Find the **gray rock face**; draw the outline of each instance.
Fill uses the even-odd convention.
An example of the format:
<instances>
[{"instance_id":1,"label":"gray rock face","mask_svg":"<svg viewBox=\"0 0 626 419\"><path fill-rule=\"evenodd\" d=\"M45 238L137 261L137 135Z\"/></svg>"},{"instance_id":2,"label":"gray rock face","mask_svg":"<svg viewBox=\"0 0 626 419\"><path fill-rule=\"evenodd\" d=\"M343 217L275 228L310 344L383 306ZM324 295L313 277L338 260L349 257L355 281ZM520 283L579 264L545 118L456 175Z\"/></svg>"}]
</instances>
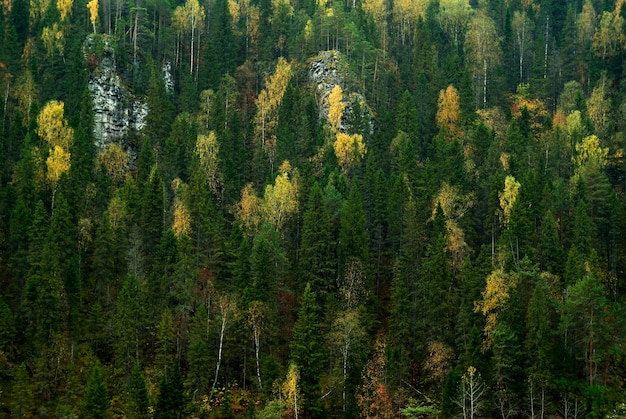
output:
<instances>
[{"instance_id":1,"label":"gray rock face","mask_svg":"<svg viewBox=\"0 0 626 419\"><path fill-rule=\"evenodd\" d=\"M92 97L94 117L94 135L98 149L102 150L108 144L114 142L122 143L124 148L128 148L126 142L130 130L141 131L144 127L148 109L146 103L132 94L125 85L122 79L116 71L113 49L108 42L108 38L104 38L104 48L101 61L94 70L89 81L89 89ZM94 43L93 34L86 40L86 48L89 49Z\"/></svg>"},{"instance_id":2,"label":"gray rock face","mask_svg":"<svg viewBox=\"0 0 626 419\"><path fill-rule=\"evenodd\" d=\"M354 112L353 105L358 102L360 106L361 117L369 127L369 133L372 133L375 120L373 111L367 103L364 95L359 92L358 84L347 63L340 52L336 50L323 51L309 61L308 79L316 86L316 95L318 104L319 118L324 119L328 121L329 105L329 96L334 87L339 84L343 91L343 102L345 107L341 123L338 130L345 133L349 132L352 128L349 123L350 115Z\"/></svg>"},{"instance_id":3,"label":"gray rock face","mask_svg":"<svg viewBox=\"0 0 626 419\"><path fill-rule=\"evenodd\" d=\"M174 78L172 74L172 64L169 60L164 63L162 68L163 80L164 80L166 92L171 96L174 92Z\"/></svg>"}]
</instances>

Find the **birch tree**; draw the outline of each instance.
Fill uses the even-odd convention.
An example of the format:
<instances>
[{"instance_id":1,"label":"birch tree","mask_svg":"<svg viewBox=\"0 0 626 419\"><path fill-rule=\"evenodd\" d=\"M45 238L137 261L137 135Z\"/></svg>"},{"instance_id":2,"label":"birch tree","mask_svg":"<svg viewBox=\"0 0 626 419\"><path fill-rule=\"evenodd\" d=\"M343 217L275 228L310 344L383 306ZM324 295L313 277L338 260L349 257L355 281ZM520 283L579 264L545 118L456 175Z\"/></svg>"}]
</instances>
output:
<instances>
[{"instance_id":1,"label":"birch tree","mask_svg":"<svg viewBox=\"0 0 626 419\"><path fill-rule=\"evenodd\" d=\"M98 15L98 8L99 4L98 0L90 0L87 4L87 8L89 9L90 21L92 25L94 35L96 32L96 23Z\"/></svg>"},{"instance_id":2,"label":"birch tree","mask_svg":"<svg viewBox=\"0 0 626 419\"><path fill-rule=\"evenodd\" d=\"M439 6L439 21L445 33L452 42L457 50L457 53L461 44L462 38L466 30L473 12L468 0L441 0Z\"/></svg>"},{"instance_id":3,"label":"birch tree","mask_svg":"<svg viewBox=\"0 0 626 419\"><path fill-rule=\"evenodd\" d=\"M255 124L255 137L260 144L263 151L267 154L270 164L270 170L273 174L274 168L274 162L276 150L276 130L278 115L278 110L287 86L292 74L292 67L282 56L278 61L273 75L265 79L265 89L261 91L256 101L257 108L257 112L254 120Z\"/></svg>"},{"instance_id":4,"label":"birch tree","mask_svg":"<svg viewBox=\"0 0 626 419\"><path fill-rule=\"evenodd\" d=\"M247 320L252 330L255 354L257 381L259 389L262 390L263 388L261 376L260 359L260 347L261 335L264 328L264 324L267 313L267 307L263 302L256 300L250 303L248 310Z\"/></svg>"},{"instance_id":5,"label":"birch tree","mask_svg":"<svg viewBox=\"0 0 626 419\"><path fill-rule=\"evenodd\" d=\"M50 154L46 161L47 171L46 176L52 187L52 208L54 208L54 201L59 181L62 175L70 170L70 154L69 150L73 141L74 131L68 124L64 117L64 103L54 100L47 103L37 117L37 133L43 140L47 142L50 148Z\"/></svg>"},{"instance_id":6,"label":"birch tree","mask_svg":"<svg viewBox=\"0 0 626 419\"><path fill-rule=\"evenodd\" d=\"M532 43L531 35L533 27L532 22L525 11L515 11L513 16L512 27L515 38L515 44L517 48L519 78L519 82L523 83L524 67L524 59L528 48Z\"/></svg>"},{"instance_id":7,"label":"birch tree","mask_svg":"<svg viewBox=\"0 0 626 419\"><path fill-rule=\"evenodd\" d=\"M342 380L342 411L346 412L347 401L346 384L348 369L348 364L353 352L354 346L358 345L364 339L366 335L362 326L361 313L358 309L349 309L336 316L331 329L330 341L335 350L339 352L341 356Z\"/></svg>"},{"instance_id":8,"label":"birch tree","mask_svg":"<svg viewBox=\"0 0 626 419\"><path fill-rule=\"evenodd\" d=\"M227 326L232 321L233 321L238 314L237 302L234 296L228 294L224 294L218 297L217 308L219 311L219 336L218 355L216 365L214 378L209 396L209 403L213 397L219 376L222 359L224 339Z\"/></svg>"},{"instance_id":9,"label":"birch tree","mask_svg":"<svg viewBox=\"0 0 626 419\"><path fill-rule=\"evenodd\" d=\"M476 102L477 108L487 108L487 87L489 71L501 61L501 53L499 37L495 26L495 22L490 18L484 9L479 9L471 21L469 27L465 40L464 48L468 63L472 72L476 90ZM482 106L479 104L480 90L482 84Z\"/></svg>"},{"instance_id":10,"label":"birch tree","mask_svg":"<svg viewBox=\"0 0 626 419\"><path fill-rule=\"evenodd\" d=\"M454 403L460 407L463 419L472 419L478 416L481 409L484 403L483 397L487 389L485 384L476 368L470 365L462 377L459 385L458 396Z\"/></svg>"}]
</instances>

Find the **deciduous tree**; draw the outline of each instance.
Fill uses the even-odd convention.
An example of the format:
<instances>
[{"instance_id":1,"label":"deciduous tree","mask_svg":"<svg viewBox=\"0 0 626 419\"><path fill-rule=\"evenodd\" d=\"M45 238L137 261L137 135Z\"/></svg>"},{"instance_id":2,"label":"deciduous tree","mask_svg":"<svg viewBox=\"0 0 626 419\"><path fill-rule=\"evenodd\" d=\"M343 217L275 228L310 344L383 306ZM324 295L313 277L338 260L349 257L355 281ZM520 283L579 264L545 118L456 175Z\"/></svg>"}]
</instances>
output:
<instances>
[{"instance_id":1,"label":"deciduous tree","mask_svg":"<svg viewBox=\"0 0 626 419\"><path fill-rule=\"evenodd\" d=\"M453 85L449 85L445 90L441 90L439 94L438 107L436 117L437 124L447 137L454 138L458 137L461 132L459 126L461 113L460 104L460 98L457 90Z\"/></svg>"},{"instance_id":2,"label":"deciduous tree","mask_svg":"<svg viewBox=\"0 0 626 419\"><path fill-rule=\"evenodd\" d=\"M473 12L468 0L441 0L439 6L439 20L441 25L458 52L461 45L463 36L467 27Z\"/></svg>"},{"instance_id":3,"label":"deciduous tree","mask_svg":"<svg viewBox=\"0 0 626 419\"><path fill-rule=\"evenodd\" d=\"M89 10L90 21L92 25L94 35L96 32L96 24L98 16L99 2L98 0L91 0L87 3L87 7Z\"/></svg>"},{"instance_id":4,"label":"deciduous tree","mask_svg":"<svg viewBox=\"0 0 626 419\"><path fill-rule=\"evenodd\" d=\"M351 169L360 163L361 159L365 156L366 148L361 134L354 134L350 135L339 132L336 135L336 139L333 145L334 151L341 169L345 176Z\"/></svg>"},{"instance_id":5,"label":"deciduous tree","mask_svg":"<svg viewBox=\"0 0 626 419\"><path fill-rule=\"evenodd\" d=\"M484 8L480 8L471 21L469 27L465 40L464 48L467 59L473 74L476 91L476 106L483 109L487 107L487 96L488 72L501 61L501 52L498 34L495 23L489 16ZM482 101L478 101L481 95L478 92L482 89Z\"/></svg>"},{"instance_id":6,"label":"deciduous tree","mask_svg":"<svg viewBox=\"0 0 626 419\"><path fill-rule=\"evenodd\" d=\"M335 132L339 132L343 116L344 111L346 106L343 100L343 91L340 85L335 85L331 91L328 97L329 108L328 113L328 117L329 123L331 127Z\"/></svg>"},{"instance_id":7,"label":"deciduous tree","mask_svg":"<svg viewBox=\"0 0 626 419\"><path fill-rule=\"evenodd\" d=\"M270 164L270 170L273 174L273 168L276 144L276 130L278 110L288 83L292 74L292 66L282 56L278 61L273 75L265 79L265 89L261 91L256 101L257 109L255 120L255 135L257 140L260 144L263 151L267 154Z\"/></svg>"}]
</instances>

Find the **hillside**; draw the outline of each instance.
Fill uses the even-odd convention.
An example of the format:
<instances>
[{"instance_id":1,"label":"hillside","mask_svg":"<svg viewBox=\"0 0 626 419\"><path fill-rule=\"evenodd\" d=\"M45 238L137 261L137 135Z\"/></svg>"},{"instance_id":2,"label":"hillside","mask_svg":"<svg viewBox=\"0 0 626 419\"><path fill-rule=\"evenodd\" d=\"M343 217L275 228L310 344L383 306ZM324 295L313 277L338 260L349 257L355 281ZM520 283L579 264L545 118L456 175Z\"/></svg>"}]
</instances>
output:
<instances>
[{"instance_id":1,"label":"hillside","mask_svg":"<svg viewBox=\"0 0 626 419\"><path fill-rule=\"evenodd\" d=\"M626 168L626 30L622 0L573 2L478 0L177 0L2 0L0 12L0 417L176 418L443 418L626 417Z\"/></svg>"}]
</instances>

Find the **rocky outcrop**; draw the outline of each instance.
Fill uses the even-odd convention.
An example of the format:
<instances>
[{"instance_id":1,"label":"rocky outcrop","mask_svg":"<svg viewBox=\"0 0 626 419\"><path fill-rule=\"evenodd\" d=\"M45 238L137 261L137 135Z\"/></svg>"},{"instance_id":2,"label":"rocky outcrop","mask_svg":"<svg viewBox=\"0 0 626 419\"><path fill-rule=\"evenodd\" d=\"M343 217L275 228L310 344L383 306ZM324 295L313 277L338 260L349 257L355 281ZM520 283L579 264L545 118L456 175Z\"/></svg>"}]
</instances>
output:
<instances>
[{"instance_id":1,"label":"rocky outcrop","mask_svg":"<svg viewBox=\"0 0 626 419\"><path fill-rule=\"evenodd\" d=\"M94 118L94 135L98 149L102 150L107 144L114 142L122 143L124 149L130 149L126 141L131 130L140 131L144 128L148 109L146 103L131 93L116 70L113 49L107 36L90 35L87 39L85 49L88 56L88 61L94 63L89 83L89 88L92 98Z\"/></svg>"},{"instance_id":2,"label":"rocky outcrop","mask_svg":"<svg viewBox=\"0 0 626 419\"><path fill-rule=\"evenodd\" d=\"M344 132L350 131L350 115L354 113L354 106L357 102L360 108L361 118L367 122L371 133L373 130L375 120L373 111L368 104L363 94L359 90L357 79L352 73L342 54L338 50L321 51L317 56L309 60L308 80L316 86L316 94L320 119L328 120L329 104L328 98L335 85L339 85L343 91L343 100L345 107L341 123L339 127L339 131Z\"/></svg>"},{"instance_id":3,"label":"rocky outcrop","mask_svg":"<svg viewBox=\"0 0 626 419\"><path fill-rule=\"evenodd\" d=\"M164 63L162 69L162 73L166 91L171 96L174 92L174 78L172 72L172 64L169 60Z\"/></svg>"}]
</instances>

